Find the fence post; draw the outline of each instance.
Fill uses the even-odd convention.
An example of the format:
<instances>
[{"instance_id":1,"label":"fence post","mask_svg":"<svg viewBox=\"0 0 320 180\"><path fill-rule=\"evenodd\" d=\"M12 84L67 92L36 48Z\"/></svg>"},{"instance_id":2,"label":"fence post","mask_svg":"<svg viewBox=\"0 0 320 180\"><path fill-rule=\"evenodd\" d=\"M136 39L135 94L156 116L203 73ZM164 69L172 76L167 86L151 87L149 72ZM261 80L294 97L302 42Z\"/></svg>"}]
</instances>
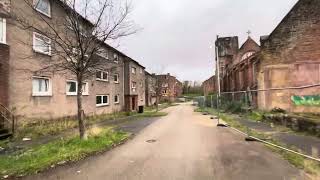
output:
<instances>
[{"instance_id":1,"label":"fence post","mask_svg":"<svg viewBox=\"0 0 320 180\"><path fill-rule=\"evenodd\" d=\"M211 97L211 108L213 109L214 108L213 101L213 95L209 96Z\"/></svg>"}]
</instances>

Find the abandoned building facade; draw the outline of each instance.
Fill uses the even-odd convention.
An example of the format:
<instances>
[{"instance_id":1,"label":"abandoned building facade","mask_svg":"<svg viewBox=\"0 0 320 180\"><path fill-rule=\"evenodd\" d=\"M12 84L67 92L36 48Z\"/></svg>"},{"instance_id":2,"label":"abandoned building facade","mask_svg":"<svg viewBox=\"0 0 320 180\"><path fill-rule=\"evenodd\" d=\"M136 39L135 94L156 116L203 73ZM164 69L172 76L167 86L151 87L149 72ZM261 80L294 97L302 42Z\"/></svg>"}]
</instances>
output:
<instances>
[{"instance_id":1,"label":"abandoned building facade","mask_svg":"<svg viewBox=\"0 0 320 180\"><path fill-rule=\"evenodd\" d=\"M157 75L158 87L158 91L159 101L162 102L166 101L171 102L177 101L175 100L182 95L183 86L182 83L173 76L168 73L168 74L161 75Z\"/></svg>"},{"instance_id":2,"label":"abandoned building facade","mask_svg":"<svg viewBox=\"0 0 320 180\"><path fill-rule=\"evenodd\" d=\"M0 104L2 108L0 114L5 111L14 114L16 118L27 119L37 119L41 118L48 119L54 119L63 117L76 115L77 111L77 94L78 90L75 76L68 72L61 73L53 71L38 71L55 58L60 58L50 54L52 44L50 39L32 29L26 29L20 28L18 23L12 18L12 14L18 14L39 25L39 28L44 27L44 23L37 14L41 12L41 18L45 18L46 22L53 24L59 21L65 21L66 8L58 1L41 0L42 6L35 10L24 3L6 0L0 2ZM84 81L83 90L83 108L87 116L117 112L126 110L135 111L140 107L145 106L145 76L144 67L118 50L104 43L101 48L102 52L95 55L95 57L103 60L103 67L96 69L94 73ZM83 19L83 26L90 28L91 26L90 22ZM41 45L46 44L43 48Z\"/></svg>"},{"instance_id":3,"label":"abandoned building facade","mask_svg":"<svg viewBox=\"0 0 320 180\"><path fill-rule=\"evenodd\" d=\"M238 50L238 37L232 37L218 38L216 44L218 51L220 78L221 89L222 93L229 92L229 98L235 98L240 99L243 91L247 91L251 98L251 105L263 110L271 110L275 108L280 108L290 112L320 112L319 106L320 82L320 20L320 1L316 0L300 0L296 4L269 36L261 36L260 41L261 47L249 37L245 43Z\"/></svg>"},{"instance_id":4,"label":"abandoned building facade","mask_svg":"<svg viewBox=\"0 0 320 180\"><path fill-rule=\"evenodd\" d=\"M207 96L215 93L216 91L216 78L217 77L213 76L211 77L202 83L202 87L204 96Z\"/></svg>"}]
</instances>

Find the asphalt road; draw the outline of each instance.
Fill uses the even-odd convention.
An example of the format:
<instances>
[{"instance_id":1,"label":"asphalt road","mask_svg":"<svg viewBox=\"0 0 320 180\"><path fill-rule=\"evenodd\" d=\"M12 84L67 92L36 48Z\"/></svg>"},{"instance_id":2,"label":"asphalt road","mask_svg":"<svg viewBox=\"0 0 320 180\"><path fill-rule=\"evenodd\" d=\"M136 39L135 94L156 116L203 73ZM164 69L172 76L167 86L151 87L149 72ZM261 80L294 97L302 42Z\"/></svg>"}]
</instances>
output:
<instances>
[{"instance_id":1,"label":"asphalt road","mask_svg":"<svg viewBox=\"0 0 320 180\"><path fill-rule=\"evenodd\" d=\"M186 104L168 108L169 115L158 120L153 123L140 132L136 137L125 144L111 151L75 164L58 168L36 176L28 177L25 179L66 180L217 180L221 179L226 180L230 179L241 180L274 180L305 179L303 173L278 156L262 145L254 142L245 142L241 136L229 129L221 128L216 128L216 122L210 119L210 116L204 116L198 113L193 112L193 106Z\"/></svg>"}]
</instances>

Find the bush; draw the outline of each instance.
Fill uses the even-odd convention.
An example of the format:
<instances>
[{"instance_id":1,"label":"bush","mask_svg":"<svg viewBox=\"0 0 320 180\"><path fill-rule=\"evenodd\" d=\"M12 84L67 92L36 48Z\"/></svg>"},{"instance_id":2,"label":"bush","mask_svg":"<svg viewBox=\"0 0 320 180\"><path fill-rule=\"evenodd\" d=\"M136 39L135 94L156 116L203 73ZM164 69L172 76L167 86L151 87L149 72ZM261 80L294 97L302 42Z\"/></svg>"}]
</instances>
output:
<instances>
[{"instance_id":1,"label":"bush","mask_svg":"<svg viewBox=\"0 0 320 180\"><path fill-rule=\"evenodd\" d=\"M242 113L243 111L242 106L243 108L243 103L235 101L231 102L229 102L224 105L224 109L228 112L233 113Z\"/></svg>"}]
</instances>

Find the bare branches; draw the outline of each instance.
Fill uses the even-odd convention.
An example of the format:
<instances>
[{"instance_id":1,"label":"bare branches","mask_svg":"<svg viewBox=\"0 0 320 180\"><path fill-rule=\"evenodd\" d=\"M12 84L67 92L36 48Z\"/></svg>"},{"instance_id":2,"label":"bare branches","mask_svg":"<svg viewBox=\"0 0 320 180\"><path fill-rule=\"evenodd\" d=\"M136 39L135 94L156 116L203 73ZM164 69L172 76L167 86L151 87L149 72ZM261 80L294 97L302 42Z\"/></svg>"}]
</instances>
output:
<instances>
[{"instance_id":1,"label":"bare branches","mask_svg":"<svg viewBox=\"0 0 320 180\"><path fill-rule=\"evenodd\" d=\"M71 72L76 75L87 76L92 73L92 69L96 69L104 65L105 60L96 57L96 55L106 50L107 46L104 42L115 40L136 33L137 29L132 21L129 20L129 15L131 11L131 6L128 2L122 3L118 0L99 0L95 1L89 0L57 0L51 2L57 4L62 10L63 14L57 14L57 12L51 12L51 17L49 18L42 12L38 10L39 0L34 4L33 0L22 0L27 5L28 9L22 9L12 13L18 27L26 31L39 33L50 40L50 44L43 40L42 45L50 47L50 56L52 56L50 64L46 64L41 70L50 69L56 69L60 71L66 70ZM24 14L32 14L34 18L30 18ZM83 14L79 13L80 9Z\"/></svg>"}]
</instances>

